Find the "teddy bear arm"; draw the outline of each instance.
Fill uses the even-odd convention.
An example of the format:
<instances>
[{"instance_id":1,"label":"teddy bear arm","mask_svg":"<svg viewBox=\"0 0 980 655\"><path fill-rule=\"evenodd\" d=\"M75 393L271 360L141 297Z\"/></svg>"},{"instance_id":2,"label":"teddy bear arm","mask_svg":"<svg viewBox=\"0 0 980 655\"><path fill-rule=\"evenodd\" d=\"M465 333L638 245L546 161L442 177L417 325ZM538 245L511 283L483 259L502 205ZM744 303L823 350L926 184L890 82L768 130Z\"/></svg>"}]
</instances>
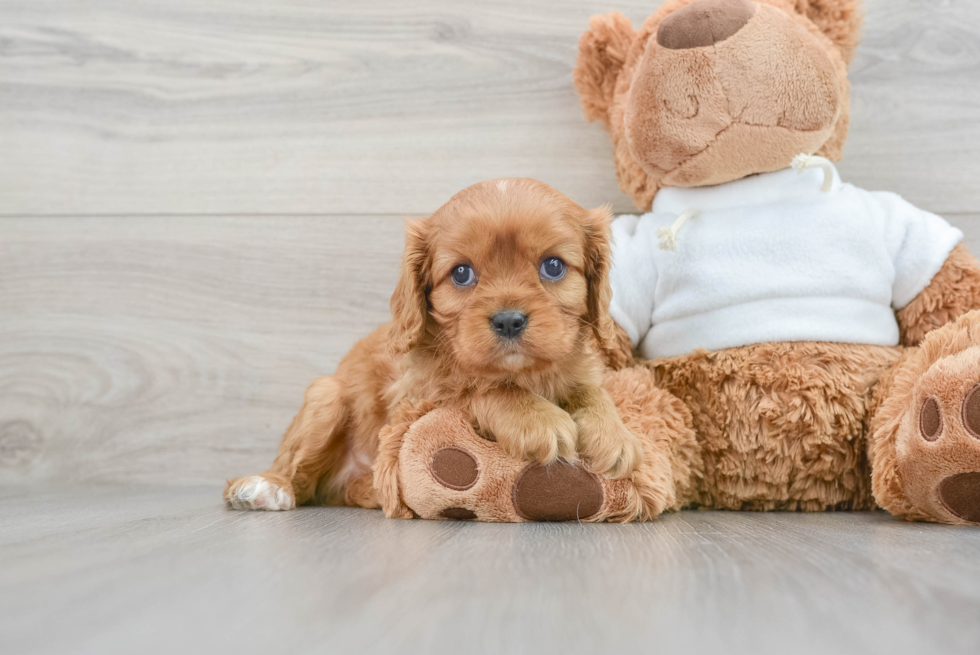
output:
<instances>
[{"instance_id":1,"label":"teddy bear arm","mask_svg":"<svg viewBox=\"0 0 980 655\"><path fill-rule=\"evenodd\" d=\"M952 322L969 311L980 308L980 263L962 243L954 248L940 270L925 289L909 304L897 312L902 346L917 346L929 332Z\"/></svg>"}]
</instances>

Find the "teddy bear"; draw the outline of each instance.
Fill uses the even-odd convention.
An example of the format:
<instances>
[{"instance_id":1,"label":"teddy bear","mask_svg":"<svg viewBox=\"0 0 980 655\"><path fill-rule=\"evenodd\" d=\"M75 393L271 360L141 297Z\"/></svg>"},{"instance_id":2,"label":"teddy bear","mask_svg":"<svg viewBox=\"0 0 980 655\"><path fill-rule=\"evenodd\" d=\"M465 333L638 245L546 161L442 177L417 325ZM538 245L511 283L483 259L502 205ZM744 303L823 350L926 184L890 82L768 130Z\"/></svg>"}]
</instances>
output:
<instances>
[{"instance_id":1,"label":"teddy bear","mask_svg":"<svg viewBox=\"0 0 980 655\"><path fill-rule=\"evenodd\" d=\"M645 215L619 217L614 223L611 314L618 326L621 351L610 355L606 384L627 427L642 440L645 459L627 480L607 480L588 472L588 463L558 462L548 467L510 459L449 410L421 409L409 422L387 428L390 447L374 472L398 471L398 485L379 486L385 510L400 505L420 517L498 521L557 520L647 520L679 508L810 511L883 509L900 518L955 524L980 524L980 265L962 243L963 234L936 215L916 208L893 193L867 191L843 182L833 162L841 159L849 121L848 65L856 50L862 17L858 0L668 0L636 30L619 12L594 17L580 40L574 79L587 120L603 122L611 136L618 183Z\"/></svg>"},{"instance_id":2,"label":"teddy bear","mask_svg":"<svg viewBox=\"0 0 980 655\"><path fill-rule=\"evenodd\" d=\"M592 473L585 462L559 459L549 464L530 462L505 454L487 435L477 433L468 417L457 410L423 405L403 414L401 422L384 426L379 437L379 452L373 466L373 484L370 490L348 487L345 503L384 510L387 517L500 522L565 521L592 522L625 522L654 519L665 511L676 510L689 503L703 468L690 412L681 401L655 384L652 371L638 365L608 370L602 385L612 398L626 428L641 441L644 457L634 473L619 480Z\"/></svg>"}]
</instances>

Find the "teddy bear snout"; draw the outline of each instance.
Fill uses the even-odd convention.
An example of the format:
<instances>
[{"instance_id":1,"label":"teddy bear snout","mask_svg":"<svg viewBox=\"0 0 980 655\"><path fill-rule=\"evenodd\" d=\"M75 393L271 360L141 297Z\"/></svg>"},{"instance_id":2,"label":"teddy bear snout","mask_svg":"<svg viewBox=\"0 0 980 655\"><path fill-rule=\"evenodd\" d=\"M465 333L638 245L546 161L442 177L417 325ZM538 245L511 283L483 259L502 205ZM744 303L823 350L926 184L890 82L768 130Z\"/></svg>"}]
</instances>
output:
<instances>
[{"instance_id":1,"label":"teddy bear snout","mask_svg":"<svg viewBox=\"0 0 980 655\"><path fill-rule=\"evenodd\" d=\"M732 36L750 21L755 12L755 5L750 0L695 0L695 1L669 15L658 28L657 41L662 47L675 50L689 49L714 45Z\"/></svg>"}]
</instances>

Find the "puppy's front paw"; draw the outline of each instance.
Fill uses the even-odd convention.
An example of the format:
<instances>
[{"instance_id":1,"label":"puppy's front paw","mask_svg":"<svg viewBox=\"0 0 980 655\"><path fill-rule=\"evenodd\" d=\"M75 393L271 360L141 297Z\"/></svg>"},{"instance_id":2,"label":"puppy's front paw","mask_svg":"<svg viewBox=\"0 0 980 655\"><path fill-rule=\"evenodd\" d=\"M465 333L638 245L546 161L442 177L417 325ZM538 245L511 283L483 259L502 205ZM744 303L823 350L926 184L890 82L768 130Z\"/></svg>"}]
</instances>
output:
<instances>
[{"instance_id":1,"label":"puppy's front paw","mask_svg":"<svg viewBox=\"0 0 980 655\"><path fill-rule=\"evenodd\" d=\"M532 459L544 463L552 463L558 456L569 460L576 459L577 426L569 414L558 406L548 403L523 416L515 416L515 422L505 430L501 430L495 435L500 446L509 455L523 459Z\"/></svg>"},{"instance_id":2,"label":"puppy's front paw","mask_svg":"<svg viewBox=\"0 0 980 655\"><path fill-rule=\"evenodd\" d=\"M580 418L578 424L578 451L589 463L589 469L613 479L625 478L637 469L642 461L643 453L642 446L638 438L629 431L618 417L608 417L592 415L585 418Z\"/></svg>"},{"instance_id":3,"label":"puppy's front paw","mask_svg":"<svg viewBox=\"0 0 980 655\"><path fill-rule=\"evenodd\" d=\"M224 498L227 504L235 509L244 510L265 510L269 511L290 510L295 508L295 500L291 493L273 482L260 475L248 476L230 481L224 493Z\"/></svg>"}]
</instances>

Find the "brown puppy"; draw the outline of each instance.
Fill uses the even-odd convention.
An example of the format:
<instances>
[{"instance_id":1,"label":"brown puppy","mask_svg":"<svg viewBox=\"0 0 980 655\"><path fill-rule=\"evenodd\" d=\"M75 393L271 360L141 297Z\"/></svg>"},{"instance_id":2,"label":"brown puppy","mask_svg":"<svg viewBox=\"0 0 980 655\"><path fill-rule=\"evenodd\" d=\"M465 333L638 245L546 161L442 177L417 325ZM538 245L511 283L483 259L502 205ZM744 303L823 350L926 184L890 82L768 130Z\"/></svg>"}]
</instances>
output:
<instances>
[{"instance_id":1,"label":"brown puppy","mask_svg":"<svg viewBox=\"0 0 980 655\"><path fill-rule=\"evenodd\" d=\"M608 209L587 211L551 187L530 179L503 179L476 184L457 194L430 218L409 222L400 279L391 300L392 320L358 343L340 364L335 375L316 379L307 391L302 408L283 437L278 456L267 473L230 481L223 496L231 506L243 509L289 509L309 501L377 506L371 468L379 449L379 433L386 425L407 421L421 405L463 408L482 435L495 439L507 453L544 462L582 456L593 471L615 477L630 475L642 458L640 443L623 425L608 394L599 387L605 353L620 352L610 314Z\"/></svg>"}]
</instances>

